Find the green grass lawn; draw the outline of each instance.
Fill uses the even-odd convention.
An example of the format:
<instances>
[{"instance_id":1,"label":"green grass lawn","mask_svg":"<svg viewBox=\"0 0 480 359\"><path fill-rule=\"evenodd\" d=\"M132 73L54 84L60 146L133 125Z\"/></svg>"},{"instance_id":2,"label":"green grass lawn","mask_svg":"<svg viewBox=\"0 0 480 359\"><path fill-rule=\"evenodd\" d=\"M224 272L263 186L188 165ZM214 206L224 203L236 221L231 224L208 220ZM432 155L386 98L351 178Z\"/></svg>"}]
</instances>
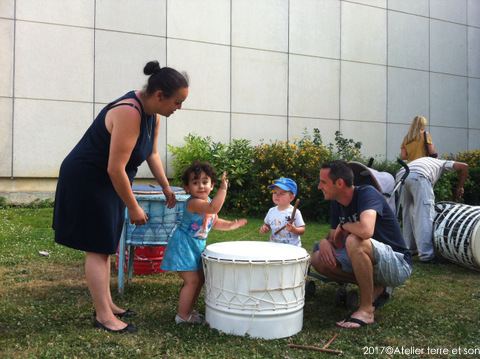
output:
<instances>
[{"instance_id":1,"label":"green grass lawn","mask_svg":"<svg viewBox=\"0 0 480 359\"><path fill-rule=\"evenodd\" d=\"M177 325L173 322L181 282L175 273L134 276L133 283L125 285L124 296L118 294L118 274L112 257L112 293L120 306L138 311L139 315L129 321L138 326L139 331L132 335L115 335L93 328L93 308L84 277L84 254L55 244L51 227L52 209L11 208L0 210L0 358L271 358L327 358L333 355L304 349L289 348L288 344L322 347L338 332L338 336L328 348L342 351L345 358L373 357L416 358L475 358L480 356L480 273L455 264L437 265L422 265L415 261L413 274L406 284L396 289L393 298L376 316L378 326L353 330L342 330L335 327L335 322L343 319L354 310L337 306L334 299L339 285L316 280L316 293L305 300L303 330L290 338L267 340L224 334L206 325ZM208 243L238 240L269 240L267 235L259 236L258 231L262 223L262 219L249 219L248 225L238 230L230 232L211 232ZM315 241L321 239L328 231L328 224L307 222L307 231L302 238L303 246L310 252ZM196 309L204 313L205 307L202 292ZM39 251L49 251L49 256L40 255Z\"/></svg>"}]
</instances>

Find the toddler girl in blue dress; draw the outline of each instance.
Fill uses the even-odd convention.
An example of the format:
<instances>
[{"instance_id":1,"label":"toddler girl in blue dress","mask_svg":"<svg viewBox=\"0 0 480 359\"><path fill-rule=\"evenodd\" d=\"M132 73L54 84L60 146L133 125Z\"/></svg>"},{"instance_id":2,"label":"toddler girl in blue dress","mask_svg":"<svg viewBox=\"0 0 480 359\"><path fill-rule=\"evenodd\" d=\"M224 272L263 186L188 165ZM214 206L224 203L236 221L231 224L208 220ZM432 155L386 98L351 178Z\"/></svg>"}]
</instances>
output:
<instances>
[{"instance_id":1,"label":"toddler girl in blue dress","mask_svg":"<svg viewBox=\"0 0 480 359\"><path fill-rule=\"evenodd\" d=\"M179 297L178 313L175 318L175 323L196 322L204 322L204 317L193 309L205 280L201 257L201 253L205 247L208 234L211 229L222 230L234 230L248 223L246 219L229 221L218 218L218 213L222 207L227 193L228 183L225 172L223 173L219 190L213 199L208 198L217 180L215 171L209 163L196 161L186 169L182 176L182 180L185 190L191 195L186 201L181 220L177 228L170 239L162 261L161 268L166 271L176 271L184 281Z\"/></svg>"}]
</instances>

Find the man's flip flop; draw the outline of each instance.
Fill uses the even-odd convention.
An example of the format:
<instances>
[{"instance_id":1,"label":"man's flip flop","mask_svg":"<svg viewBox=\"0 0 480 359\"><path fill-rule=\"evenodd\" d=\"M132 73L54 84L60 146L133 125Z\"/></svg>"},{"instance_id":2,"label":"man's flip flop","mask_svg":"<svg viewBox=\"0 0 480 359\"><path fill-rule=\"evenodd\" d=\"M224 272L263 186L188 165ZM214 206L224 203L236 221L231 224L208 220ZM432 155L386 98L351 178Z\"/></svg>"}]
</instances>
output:
<instances>
[{"instance_id":1,"label":"man's flip flop","mask_svg":"<svg viewBox=\"0 0 480 359\"><path fill-rule=\"evenodd\" d=\"M357 329L363 327L372 326L372 327L377 325L377 322L375 321L372 323L367 323L361 320L356 318L349 317L342 322L344 323L349 323L347 322L359 324L359 327L345 327L341 325L337 324L337 327L344 329Z\"/></svg>"},{"instance_id":2,"label":"man's flip flop","mask_svg":"<svg viewBox=\"0 0 480 359\"><path fill-rule=\"evenodd\" d=\"M383 291L379 296L372 304L374 306L375 310L376 311L380 310L383 306L387 304L391 298L391 295L387 289L385 286Z\"/></svg>"}]
</instances>

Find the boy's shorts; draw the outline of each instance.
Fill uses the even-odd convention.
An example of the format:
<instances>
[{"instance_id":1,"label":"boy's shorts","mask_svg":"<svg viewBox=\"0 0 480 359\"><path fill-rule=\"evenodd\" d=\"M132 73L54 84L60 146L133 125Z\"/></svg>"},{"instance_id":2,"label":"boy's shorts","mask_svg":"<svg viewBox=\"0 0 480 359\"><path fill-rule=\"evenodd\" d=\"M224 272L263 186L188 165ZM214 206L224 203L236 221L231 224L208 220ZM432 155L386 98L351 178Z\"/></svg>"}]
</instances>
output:
<instances>
[{"instance_id":1,"label":"boy's shorts","mask_svg":"<svg viewBox=\"0 0 480 359\"><path fill-rule=\"evenodd\" d=\"M390 246L371 238L370 238L374 251L376 263L373 267L373 271L374 283L390 287L396 287L402 284L410 277L412 270L412 266L406 262L402 253L394 252ZM343 250L335 250L339 256L336 258L340 263L345 272L353 273L352 265L344 244Z\"/></svg>"}]
</instances>

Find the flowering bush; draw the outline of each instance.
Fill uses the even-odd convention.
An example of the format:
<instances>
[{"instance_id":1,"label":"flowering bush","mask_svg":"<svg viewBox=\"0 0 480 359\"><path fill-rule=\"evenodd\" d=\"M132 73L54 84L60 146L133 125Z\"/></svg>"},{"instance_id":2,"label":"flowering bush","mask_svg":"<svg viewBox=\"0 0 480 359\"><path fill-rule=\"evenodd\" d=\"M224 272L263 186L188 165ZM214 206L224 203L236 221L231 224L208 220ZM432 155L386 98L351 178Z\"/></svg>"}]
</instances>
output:
<instances>
[{"instance_id":1,"label":"flowering bush","mask_svg":"<svg viewBox=\"0 0 480 359\"><path fill-rule=\"evenodd\" d=\"M265 216L269 208L274 207L271 191L268 187L281 177L288 177L296 182L298 189L296 198L301 200L299 207L304 218L329 220L329 204L318 189L320 167L322 163L338 159L349 161L358 161L366 164L366 160L360 155L361 143L350 139L345 139L338 130L335 134L335 144L323 144L320 130L314 129L312 137L305 131L302 139L295 138L291 141L276 141L252 146L248 140L233 140L227 145L212 141L210 137L203 138L191 134L185 137L185 145L180 147L168 146L174 157L174 183L181 186L180 178L184 168L196 160L211 162L219 175L226 170L229 181L229 192L222 211L239 213L246 216L259 217ZM458 156L442 156L442 158L469 163L469 178L465 185L464 202L470 204L480 204L480 150L460 152ZM458 181L458 173L448 173L442 176L435 187L436 201L451 200ZM400 166L396 161L381 160L373 163L373 168L381 172L389 172L394 176Z\"/></svg>"},{"instance_id":2,"label":"flowering bush","mask_svg":"<svg viewBox=\"0 0 480 359\"><path fill-rule=\"evenodd\" d=\"M295 181L298 187L297 197L300 201L300 208L303 216L313 218L328 218L328 203L324 200L323 195L317 188L318 184L320 167L323 162L329 161L340 158L347 160L361 160L360 154L361 142L343 138L340 132L336 132L336 144L323 145L319 129L315 129L313 139L306 132L301 140L294 138L292 142L288 141L279 141L251 146L247 140L233 140L228 146L212 142L210 137L202 138L191 134L185 137L186 145L181 147L168 146L174 157L174 165L175 169L174 180L178 185L183 169L196 159L209 162L214 166L218 174L226 170L229 181L229 193L223 209L229 212L237 212L251 216L263 216L273 205L271 191L268 187L281 177L288 177Z\"/></svg>"},{"instance_id":3,"label":"flowering bush","mask_svg":"<svg viewBox=\"0 0 480 359\"><path fill-rule=\"evenodd\" d=\"M249 195L243 196L239 203L239 207L247 214L254 215L267 212L269 208L273 206L271 191L268 187L281 177L288 177L295 181L298 188L296 198L300 200L299 208L305 218L328 218L328 203L324 200L323 195L318 189L319 175L321 164L342 157L346 160L359 159L359 150L361 143L355 143L342 137L340 132L336 132L336 146L337 152L333 151L334 144L324 145L319 130L314 128L314 134L312 139L306 132L302 139L293 138L293 142L285 141L278 141L267 144L263 143L255 147L252 153L252 172L255 178L250 182Z\"/></svg>"},{"instance_id":4,"label":"flowering bush","mask_svg":"<svg viewBox=\"0 0 480 359\"><path fill-rule=\"evenodd\" d=\"M477 150L473 151L459 151L459 154L456 156L451 155L447 157L455 160L455 161L467 163L470 167L480 167L480 150Z\"/></svg>"}]
</instances>

